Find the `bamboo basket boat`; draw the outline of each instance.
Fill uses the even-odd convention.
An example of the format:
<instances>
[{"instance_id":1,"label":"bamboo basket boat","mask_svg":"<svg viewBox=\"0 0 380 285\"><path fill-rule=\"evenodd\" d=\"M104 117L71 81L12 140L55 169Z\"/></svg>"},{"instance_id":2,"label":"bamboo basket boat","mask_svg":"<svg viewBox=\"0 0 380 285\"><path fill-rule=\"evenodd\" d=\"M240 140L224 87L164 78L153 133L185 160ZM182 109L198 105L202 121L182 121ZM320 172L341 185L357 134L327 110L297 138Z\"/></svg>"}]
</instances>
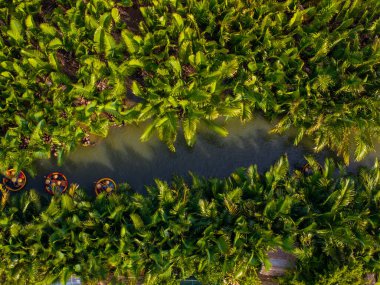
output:
<instances>
[{"instance_id":1,"label":"bamboo basket boat","mask_svg":"<svg viewBox=\"0 0 380 285\"><path fill-rule=\"evenodd\" d=\"M103 192L110 193L114 192L117 188L117 184L116 183L113 179L106 177L98 180L95 184L95 191L96 195L98 195Z\"/></svg>"},{"instance_id":2,"label":"bamboo basket boat","mask_svg":"<svg viewBox=\"0 0 380 285\"><path fill-rule=\"evenodd\" d=\"M3 183L6 189L10 191L17 192L23 189L25 186L27 182L27 178L24 172L20 170L16 178L16 170L14 169L10 169L6 171L5 176L3 179Z\"/></svg>"},{"instance_id":3,"label":"bamboo basket boat","mask_svg":"<svg viewBox=\"0 0 380 285\"><path fill-rule=\"evenodd\" d=\"M58 192L59 193L63 193L67 190L68 186L68 181L65 175L59 172L53 172L46 176L45 183L45 191L52 195L53 195Z\"/></svg>"}]
</instances>

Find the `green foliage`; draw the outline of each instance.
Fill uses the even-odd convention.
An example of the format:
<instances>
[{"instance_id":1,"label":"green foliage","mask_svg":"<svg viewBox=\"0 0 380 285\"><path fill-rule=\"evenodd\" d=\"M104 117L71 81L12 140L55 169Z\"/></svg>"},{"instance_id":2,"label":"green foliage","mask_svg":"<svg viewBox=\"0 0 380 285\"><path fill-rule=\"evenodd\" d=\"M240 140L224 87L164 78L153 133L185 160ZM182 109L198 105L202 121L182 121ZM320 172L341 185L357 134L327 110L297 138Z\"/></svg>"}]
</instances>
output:
<instances>
[{"instance_id":1,"label":"green foliage","mask_svg":"<svg viewBox=\"0 0 380 285\"><path fill-rule=\"evenodd\" d=\"M178 130L182 127L186 143L191 146L195 144L200 123L222 135L229 133L215 120L237 117L244 121L251 120L255 112L259 112L269 119L280 119L272 132L283 132L293 127L297 130L296 145L306 136L313 138L316 151L329 147L342 156L347 164L352 156L360 160L373 150L380 137L379 50L379 0L344 1L319 1L209 0L203 1L131 0L48 1L36 0L24 2L14 0L0 2L0 111L0 150L1 170L11 167L22 168L29 167L34 159L56 157L59 161L80 142L86 143L89 135L107 136L110 125L149 121L148 126L141 139L145 141L155 134L174 151Z\"/></svg>"},{"instance_id":2,"label":"green foliage","mask_svg":"<svg viewBox=\"0 0 380 285\"><path fill-rule=\"evenodd\" d=\"M12 195L0 213L0 276L2 284L48 284L55 280L65 280L74 273L85 282L95 282L99 280L119 280L144 278L145 284L178 284L179 280L194 276L204 284L259 284L258 273L262 264L271 265L267 255L268 250L279 247L294 254L298 259L296 270L283 280L284 284L365 284L363 277L367 272L380 273L380 211L380 170L378 162L370 169L362 169L359 174L348 177L343 173L327 176L329 170L335 173L336 168L332 160L326 160L322 171L316 170L306 175L299 171L289 172L289 164L286 158L282 158L265 173L259 174L256 166L238 169L225 179L207 179L193 175L190 184L181 178L174 179L171 184L159 180L153 185L148 187L146 196L134 192L126 185L121 185L120 190L112 195L102 194L95 198L90 198L74 185L68 194L54 196L48 200L31 191Z\"/></svg>"},{"instance_id":3,"label":"green foliage","mask_svg":"<svg viewBox=\"0 0 380 285\"><path fill-rule=\"evenodd\" d=\"M333 267L328 269L323 273L318 275L318 276L313 284L328 285L338 285L342 284L363 285L368 285L372 284L366 275L371 273L369 271L364 269L362 263L356 261L355 263L348 266L338 267ZM304 281L297 281L297 273L292 276L289 274L288 278L282 278L280 284L298 285L302 285L309 284Z\"/></svg>"},{"instance_id":4,"label":"green foliage","mask_svg":"<svg viewBox=\"0 0 380 285\"><path fill-rule=\"evenodd\" d=\"M346 284L361 285L365 284L365 273L367 273L363 268L363 264L354 264L354 266L345 266L342 268L338 269L331 274L327 276L321 276L317 283L323 285ZM368 280L367 284L371 284Z\"/></svg>"}]
</instances>

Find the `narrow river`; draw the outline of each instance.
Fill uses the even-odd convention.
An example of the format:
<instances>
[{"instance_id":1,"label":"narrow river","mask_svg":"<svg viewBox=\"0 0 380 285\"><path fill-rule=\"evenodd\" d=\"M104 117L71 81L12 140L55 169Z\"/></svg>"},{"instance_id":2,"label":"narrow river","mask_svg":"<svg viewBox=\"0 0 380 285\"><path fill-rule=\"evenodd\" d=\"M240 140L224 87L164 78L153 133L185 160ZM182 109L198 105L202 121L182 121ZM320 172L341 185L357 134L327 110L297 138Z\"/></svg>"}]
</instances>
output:
<instances>
[{"instance_id":1,"label":"narrow river","mask_svg":"<svg viewBox=\"0 0 380 285\"><path fill-rule=\"evenodd\" d=\"M293 146L293 137L286 135L280 136L267 133L274 126L258 116L254 121L243 125L237 120L230 120L225 125L229 132L228 136L224 138L206 131L201 131L193 148L186 147L182 134L179 134L175 153L170 152L163 143L154 138L148 142L142 143L140 137L144 129L144 125L111 129L108 137L91 147L79 147L66 158L64 164L59 167L51 160L44 160L36 162L37 177L30 179L27 188L42 189L44 176L53 171L60 171L64 173L70 182L76 182L93 194L94 181L102 177L111 177L117 182L128 182L137 192L144 192L145 186L154 183L155 178L169 180L175 175L187 176L190 171L196 174L209 177L225 177L239 167L257 164L260 171L265 171L268 167L279 159L281 155L287 154L292 168L301 166L305 163L304 156L313 153L311 142L305 142L297 147ZM349 170L354 171L361 165L372 166L376 156L380 153L380 148L377 153L372 154L360 163L351 163ZM330 153L326 151L314 155L321 163L326 156L334 156Z\"/></svg>"}]
</instances>

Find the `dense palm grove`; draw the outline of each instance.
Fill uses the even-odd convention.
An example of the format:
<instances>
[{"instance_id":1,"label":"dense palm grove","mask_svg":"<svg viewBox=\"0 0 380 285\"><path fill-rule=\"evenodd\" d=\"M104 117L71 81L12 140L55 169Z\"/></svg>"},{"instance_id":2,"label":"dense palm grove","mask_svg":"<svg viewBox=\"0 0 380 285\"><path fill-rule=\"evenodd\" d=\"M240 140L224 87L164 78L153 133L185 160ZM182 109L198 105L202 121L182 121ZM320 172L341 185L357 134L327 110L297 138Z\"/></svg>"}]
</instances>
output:
<instances>
[{"instance_id":1,"label":"dense palm grove","mask_svg":"<svg viewBox=\"0 0 380 285\"><path fill-rule=\"evenodd\" d=\"M141 138L146 141L154 133L174 151L178 128L182 128L188 145L194 145L196 131L200 124L206 125L222 135L228 135L227 130L217 123L217 118L239 117L243 121L250 121L258 111L268 118L279 120L274 132L283 132L292 127L297 130L296 144L309 135L313 140L317 151L329 147L341 155L348 164L352 150L356 159L362 159L379 139L380 127L379 61L380 57L380 4L378 0L328 1L206 0L202 1L188 0L133 1L88 0L18 1L0 1L0 42L1 140L0 149L1 171L11 166L19 169L29 167L34 159L55 156L59 161L79 143L89 144L91 135L106 136L110 126L149 121L149 125Z\"/></svg>"},{"instance_id":2,"label":"dense palm grove","mask_svg":"<svg viewBox=\"0 0 380 285\"><path fill-rule=\"evenodd\" d=\"M94 282L98 280L122 280L121 284L126 284L125 278L143 278L146 284L178 284L181 279L194 276L206 284L260 284L257 277L262 264L270 267L267 252L271 248L279 247L296 255L298 259L296 270L281 280L280 284L348 284L366 285L365 275L371 272L380 273L380 168L377 162L372 169L363 169L358 175L348 177L344 167L337 168L332 160L327 160L321 170L315 161L309 158L314 171L306 175L297 169L290 174L287 158L282 158L265 173L259 174L256 166L238 169L226 179L206 179L193 175L189 183L180 178L174 179L171 184L157 179L155 186L148 187L148 194L143 196L132 192L125 184L119 192L106 196L102 194L95 199L88 198L81 190L74 187L66 194L43 201L34 190L13 196L3 204L3 209L0 213L0 284L47 284L57 279L64 280L73 274L80 276L83 281Z\"/></svg>"},{"instance_id":3,"label":"dense palm grove","mask_svg":"<svg viewBox=\"0 0 380 285\"><path fill-rule=\"evenodd\" d=\"M149 123L140 139L145 141L155 134L174 152L178 131L183 132L187 145L195 145L197 129L202 125L224 136L229 134L222 121L234 117L251 124L257 113L276 123L272 133L296 130L295 145L307 137L313 140L315 150L332 149L348 164L351 158L360 160L373 150L380 137L380 2L376 0L126 0L0 0L0 171L25 169L33 174L33 160L54 157L59 162L79 144L90 145L94 136L106 137L111 126ZM90 198L73 184L68 193L47 199L30 190L22 194L9 194L1 185L0 238L0 284L47 284L76 275L88 283L104 280L124 283L142 278L146 284L178 284L179 280L194 276L205 284L259 284L258 276L261 266L270 267L267 251L279 247L299 258L294 272L280 280L280 284L365 284L366 273L380 273L380 167L377 161L372 169L363 169L354 175L327 159L321 170L313 159L308 158L313 171L306 173L297 170L290 173L287 159L283 158L266 173L258 174L256 166L238 170L225 179L208 179L192 176L191 182L176 177L171 184L157 180L144 197L125 185L116 193Z\"/></svg>"}]
</instances>

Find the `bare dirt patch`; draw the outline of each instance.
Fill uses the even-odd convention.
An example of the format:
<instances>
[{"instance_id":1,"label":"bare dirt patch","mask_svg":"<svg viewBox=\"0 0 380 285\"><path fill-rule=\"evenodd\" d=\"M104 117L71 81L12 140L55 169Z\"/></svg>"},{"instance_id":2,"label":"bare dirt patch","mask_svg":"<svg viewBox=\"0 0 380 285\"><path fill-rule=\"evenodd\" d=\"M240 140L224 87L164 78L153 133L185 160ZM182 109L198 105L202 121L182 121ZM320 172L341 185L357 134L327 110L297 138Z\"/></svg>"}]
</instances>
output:
<instances>
[{"instance_id":1,"label":"bare dirt patch","mask_svg":"<svg viewBox=\"0 0 380 285\"><path fill-rule=\"evenodd\" d=\"M122 7L120 6L116 8L119 10L120 17L122 22L126 24L128 29L134 33L137 34L139 33L139 23L144 20L143 16L140 11L139 6L136 2L135 0L134 3L132 7Z\"/></svg>"},{"instance_id":2,"label":"bare dirt patch","mask_svg":"<svg viewBox=\"0 0 380 285\"><path fill-rule=\"evenodd\" d=\"M61 49L59 50L58 50L56 55L61 67L61 70L68 76L72 79L76 79L78 68L79 70L79 64L76 60L72 52L68 52L62 49Z\"/></svg>"}]
</instances>

